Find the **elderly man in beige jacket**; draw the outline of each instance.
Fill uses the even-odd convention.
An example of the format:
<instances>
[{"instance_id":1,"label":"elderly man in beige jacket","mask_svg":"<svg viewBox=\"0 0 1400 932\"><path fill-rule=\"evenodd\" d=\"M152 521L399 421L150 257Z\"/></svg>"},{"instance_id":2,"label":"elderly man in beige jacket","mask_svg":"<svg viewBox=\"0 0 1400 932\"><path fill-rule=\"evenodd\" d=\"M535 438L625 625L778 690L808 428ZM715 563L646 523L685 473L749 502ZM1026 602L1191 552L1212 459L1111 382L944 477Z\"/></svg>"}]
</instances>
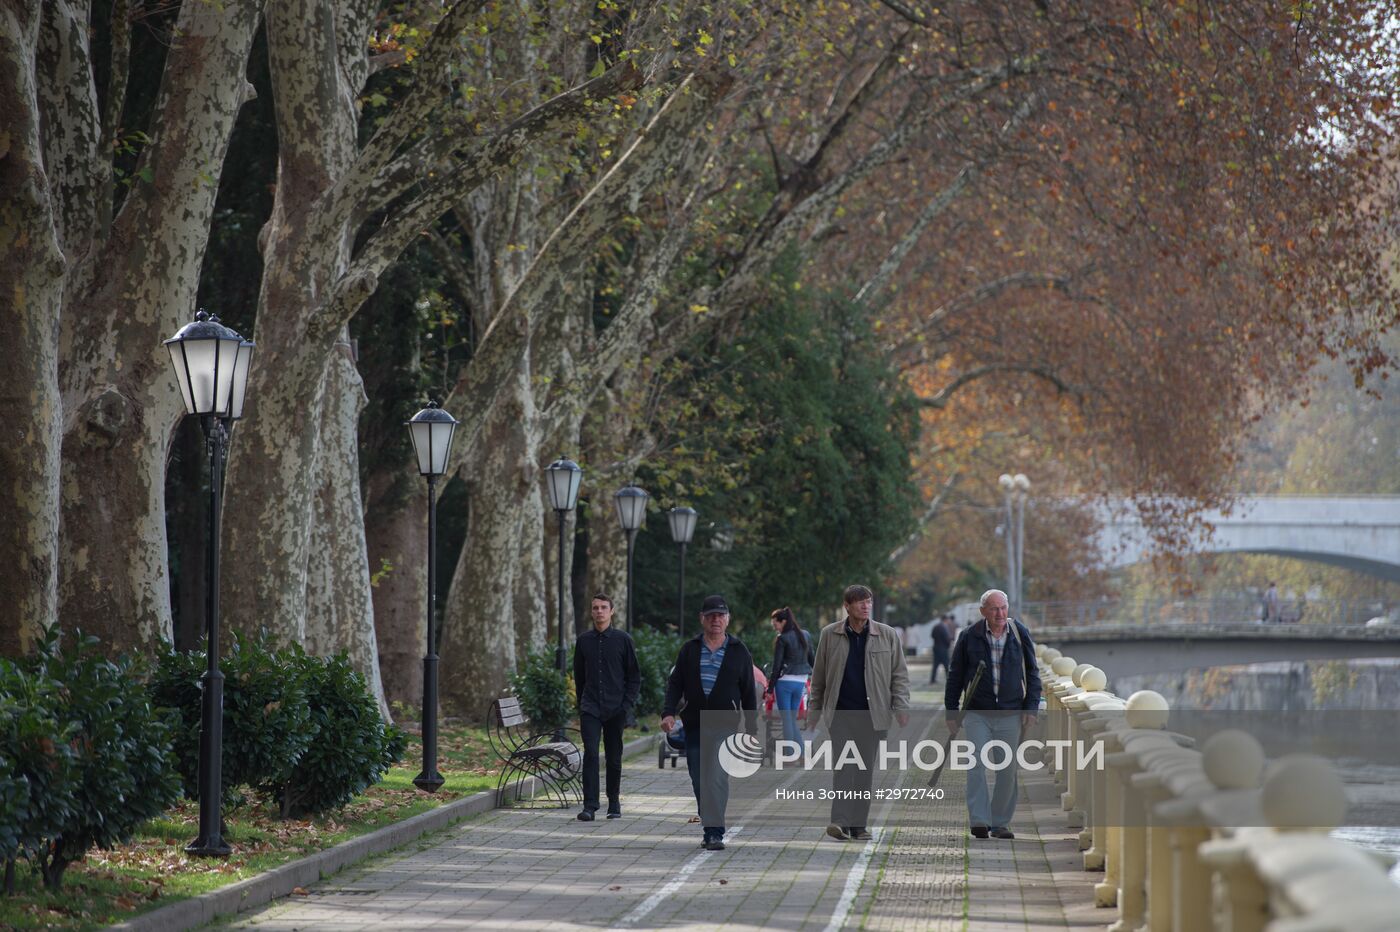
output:
<instances>
[{"instance_id":1,"label":"elderly man in beige jacket","mask_svg":"<svg viewBox=\"0 0 1400 932\"><path fill-rule=\"evenodd\" d=\"M823 629L814 661L809 701L809 718L830 731L833 761L847 763L834 769L831 821L825 833L838 841L871 839L867 825L874 772L879 763L878 745L888 734L892 718L901 728L908 723L910 703L909 682L901 640L894 628L871 620L873 592L862 584L847 587L843 599L847 617ZM854 745L860 764L849 759L848 745Z\"/></svg>"}]
</instances>

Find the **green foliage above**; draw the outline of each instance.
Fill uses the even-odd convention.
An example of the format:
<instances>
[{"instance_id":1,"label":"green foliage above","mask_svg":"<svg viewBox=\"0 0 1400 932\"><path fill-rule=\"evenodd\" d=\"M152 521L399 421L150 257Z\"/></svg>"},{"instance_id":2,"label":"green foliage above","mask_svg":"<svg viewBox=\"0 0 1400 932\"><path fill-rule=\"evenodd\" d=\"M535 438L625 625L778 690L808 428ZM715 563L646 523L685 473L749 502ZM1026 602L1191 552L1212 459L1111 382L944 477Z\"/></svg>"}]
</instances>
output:
<instances>
[{"instance_id":1,"label":"green foliage above","mask_svg":"<svg viewBox=\"0 0 1400 932\"><path fill-rule=\"evenodd\" d=\"M520 700L521 707L536 732L549 731L565 724L572 719L575 709L572 675L566 676L558 670L553 648L531 652L510 679L512 693ZM572 657L567 662L571 670Z\"/></svg>"},{"instance_id":2,"label":"green foliage above","mask_svg":"<svg viewBox=\"0 0 1400 932\"><path fill-rule=\"evenodd\" d=\"M244 801L238 787L255 787L280 805L283 818L299 817L339 806L380 778L385 770L404 755L405 736L384 722L368 685L343 656L328 659L308 656L298 645L274 652L264 641L236 637L231 652L219 663L225 677L222 770L223 802L226 809ZM172 708L179 721L174 755L187 797L198 798L198 754L202 704L200 681L208 660L202 650L183 654L167 649L149 686L153 702Z\"/></svg>"},{"instance_id":3,"label":"green foliage above","mask_svg":"<svg viewBox=\"0 0 1400 932\"><path fill-rule=\"evenodd\" d=\"M56 626L33 655L20 663L29 677L52 684L32 687L45 695L63 697L52 718L65 722L59 740L65 739L72 756L69 778L48 787L48 792L66 794L70 805L52 809L53 821L39 829L40 843L29 851L49 888L58 888L67 865L83 857L90 847L108 848L128 840L138 825L159 814L178 798L180 786L177 774L168 764L175 730L167 715L153 707L139 685L139 669L130 658L107 659L95 638L77 635L71 644L62 646ZM44 728L43 713L26 728ZM53 760L62 759L55 747Z\"/></svg>"},{"instance_id":4,"label":"green foliage above","mask_svg":"<svg viewBox=\"0 0 1400 932\"><path fill-rule=\"evenodd\" d=\"M671 545L664 512L672 504L689 503L701 513L695 539L688 550L686 634L696 634L699 597L708 592L724 592L734 612L733 633L768 637L767 613L783 605L792 606L807 627L813 610L839 603L843 587L858 581L879 589L892 551L913 529L918 500L909 457L918 429L918 408L912 394L884 361L867 312L835 295L806 296L790 264L774 275L768 305L749 314L736 332L720 334L676 363L667 388L676 395L661 433L672 438L673 448L639 474L639 483L653 492L659 506L651 515L645 535L653 545L637 547L638 601L653 624L676 620L676 548Z\"/></svg>"},{"instance_id":5,"label":"green foliage above","mask_svg":"<svg viewBox=\"0 0 1400 932\"><path fill-rule=\"evenodd\" d=\"M328 659L308 656L298 648L293 648L288 669L305 690L311 740L294 764L268 771L272 778L262 782L258 789L279 802L283 818L298 818L339 807L379 779L404 754L407 739L397 728L385 724L366 682L342 654Z\"/></svg>"},{"instance_id":6,"label":"green foliage above","mask_svg":"<svg viewBox=\"0 0 1400 932\"><path fill-rule=\"evenodd\" d=\"M641 675L641 688L636 713L639 719L644 716L659 715L664 703L666 684L681 644L680 638L674 634L643 626L629 632L633 639Z\"/></svg>"},{"instance_id":7,"label":"green foliage above","mask_svg":"<svg viewBox=\"0 0 1400 932\"><path fill-rule=\"evenodd\" d=\"M250 640L235 634L231 651L219 663L224 676L223 752L221 769L222 803L225 810L241 804L245 800L237 788L284 776L309 746L316 731L311 727L306 685L300 677L289 675L297 660L290 651L272 652L262 640ZM166 646L149 687L152 703L174 709L178 719L175 761L187 798L198 799L198 774L199 740L202 717L201 678L208 665L205 651L178 652Z\"/></svg>"},{"instance_id":8,"label":"green foliage above","mask_svg":"<svg viewBox=\"0 0 1400 932\"><path fill-rule=\"evenodd\" d=\"M0 659L0 864L16 860L22 853L39 851L46 837L74 814L75 804L72 793L75 753L71 744L76 726L63 716L57 683L47 678L35 676L11 661Z\"/></svg>"}]
</instances>

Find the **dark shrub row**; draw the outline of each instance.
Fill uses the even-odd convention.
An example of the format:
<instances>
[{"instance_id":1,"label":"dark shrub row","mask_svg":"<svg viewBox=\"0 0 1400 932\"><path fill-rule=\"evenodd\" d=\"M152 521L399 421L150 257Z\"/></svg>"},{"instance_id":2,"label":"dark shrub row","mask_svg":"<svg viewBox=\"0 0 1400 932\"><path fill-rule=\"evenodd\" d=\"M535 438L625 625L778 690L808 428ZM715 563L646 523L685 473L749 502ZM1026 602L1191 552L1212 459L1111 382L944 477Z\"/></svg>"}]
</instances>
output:
<instances>
[{"instance_id":1,"label":"dark shrub row","mask_svg":"<svg viewBox=\"0 0 1400 932\"><path fill-rule=\"evenodd\" d=\"M58 888L65 868L92 847L108 848L128 840L140 824L166 810L182 793L196 799L202 695L200 681L207 661L204 652L163 652L152 674L137 659L107 657L95 639L78 634L64 643L55 629L28 658L0 661L0 863L4 863L6 891L12 891L14 863L29 860L50 888ZM377 780L405 751L405 735L383 721L368 686L344 658L310 658L299 647L275 652L259 643L238 639L221 668L225 674L222 770L226 807L245 801L240 788L250 788L277 805L283 817L300 817L340 806Z\"/></svg>"}]
</instances>

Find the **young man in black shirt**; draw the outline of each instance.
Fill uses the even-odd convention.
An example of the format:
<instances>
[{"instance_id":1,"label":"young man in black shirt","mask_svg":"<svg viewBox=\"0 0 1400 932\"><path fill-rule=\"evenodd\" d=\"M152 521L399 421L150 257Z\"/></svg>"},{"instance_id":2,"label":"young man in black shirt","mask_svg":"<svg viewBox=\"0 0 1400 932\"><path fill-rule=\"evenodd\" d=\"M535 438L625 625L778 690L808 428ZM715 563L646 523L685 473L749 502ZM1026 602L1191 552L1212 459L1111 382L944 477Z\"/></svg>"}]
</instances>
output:
<instances>
[{"instance_id":1,"label":"young man in black shirt","mask_svg":"<svg viewBox=\"0 0 1400 932\"><path fill-rule=\"evenodd\" d=\"M612 626L613 604L609 595L599 593L593 597L590 611L594 627L577 638L574 655L574 676L584 748L582 773L584 798L582 811L578 815L579 821L593 821L599 805L599 741L603 739L606 757L607 818L620 818L620 785L622 766L623 729L632 717L640 693L640 673L633 642L629 635Z\"/></svg>"}]
</instances>

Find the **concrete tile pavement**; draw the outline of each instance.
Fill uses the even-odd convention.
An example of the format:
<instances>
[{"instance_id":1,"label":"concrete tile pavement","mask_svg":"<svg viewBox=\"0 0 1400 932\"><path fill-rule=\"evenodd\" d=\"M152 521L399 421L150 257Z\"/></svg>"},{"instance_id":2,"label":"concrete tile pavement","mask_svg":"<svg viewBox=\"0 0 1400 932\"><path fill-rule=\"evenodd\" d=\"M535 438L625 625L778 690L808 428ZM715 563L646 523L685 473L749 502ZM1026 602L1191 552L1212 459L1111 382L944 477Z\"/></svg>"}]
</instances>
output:
<instances>
[{"instance_id":1,"label":"concrete tile pavement","mask_svg":"<svg viewBox=\"0 0 1400 932\"><path fill-rule=\"evenodd\" d=\"M571 811L535 809L498 810L337 875L297 895L236 919L231 927L266 930L449 929L835 929L840 928L993 930L1103 927L1114 917L1093 907L1092 884L1103 875L1079 871L1077 849L1058 809L1058 795L1043 776L1024 775L1013 842L968 839L962 775L944 775L945 798L935 803L877 802L871 811L877 837L868 843L829 841L815 822L771 818L762 808L738 807L752 822L730 825L730 846L721 853L699 849L700 826L686 823L695 808L685 768L657 770L654 753L644 753L626 762L622 819L580 823ZM916 704L931 708L938 698L926 687L916 687ZM910 770L899 785L922 786L924 774ZM782 774L759 774L776 787Z\"/></svg>"}]
</instances>

